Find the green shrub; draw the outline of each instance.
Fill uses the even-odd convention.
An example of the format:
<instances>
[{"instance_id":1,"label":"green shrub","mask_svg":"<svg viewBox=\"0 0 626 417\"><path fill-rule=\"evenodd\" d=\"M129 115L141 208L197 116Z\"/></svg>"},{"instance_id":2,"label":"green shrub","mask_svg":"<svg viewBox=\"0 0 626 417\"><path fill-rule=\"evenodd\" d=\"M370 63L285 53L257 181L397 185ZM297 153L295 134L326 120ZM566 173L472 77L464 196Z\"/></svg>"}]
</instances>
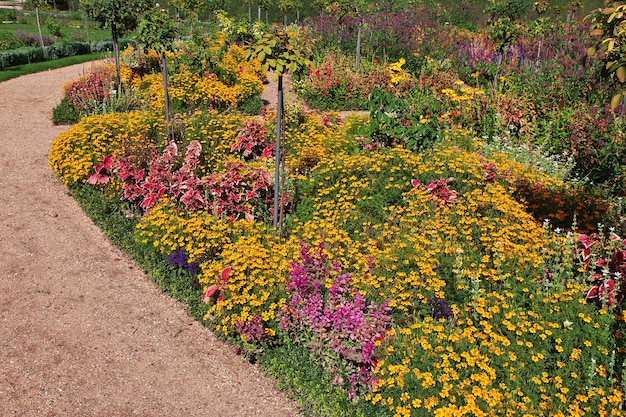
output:
<instances>
[{"instance_id":1,"label":"green shrub","mask_svg":"<svg viewBox=\"0 0 626 417\"><path fill-rule=\"evenodd\" d=\"M46 54L48 60L52 60L66 57L71 56L82 55L87 54L91 52L90 47L88 43L80 42L65 42L52 45L45 48Z\"/></svg>"},{"instance_id":2,"label":"green shrub","mask_svg":"<svg viewBox=\"0 0 626 417\"><path fill-rule=\"evenodd\" d=\"M245 115L256 115L260 114L263 106L263 103L260 95L255 95L249 97L245 99L239 104L237 108Z\"/></svg>"},{"instance_id":3,"label":"green shrub","mask_svg":"<svg viewBox=\"0 0 626 417\"><path fill-rule=\"evenodd\" d=\"M3 52L0 52L0 70L8 67L44 61L45 59L43 50L39 47L25 47Z\"/></svg>"},{"instance_id":4,"label":"green shrub","mask_svg":"<svg viewBox=\"0 0 626 417\"><path fill-rule=\"evenodd\" d=\"M63 37L62 28L63 25L59 22L57 21L51 20L47 22L46 26L50 34L51 35L57 38L61 38Z\"/></svg>"},{"instance_id":5,"label":"green shrub","mask_svg":"<svg viewBox=\"0 0 626 417\"><path fill-rule=\"evenodd\" d=\"M113 51L113 42L110 40L102 40L104 41L91 42L91 52L109 52ZM123 39L119 41L119 45L120 51L125 49L133 41L129 39Z\"/></svg>"},{"instance_id":6,"label":"green shrub","mask_svg":"<svg viewBox=\"0 0 626 417\"><path fill-rule=\"evenodd\" d=\"M80 119L80 115L76 111L71 105L68 98L64 97L59 105L54 108L52 114L52 121L54 125L70 125L76 123Z\"/></svg>"},{"instance_id":7,"label":"green shrub","mask_svg":"<svg viewBox=\"0 0 626 417\"><path fill-rule=\"evenodd\" d=\"M12 33L8 32L0 32L0 51L6 51L18 48L22 46L20 42Z\"/></svg>"},{"instance_id":8,"label":"green shrub","mask_svg":"<svg viewBox=\"0 0 626 417\"><path fill-rule=\"evenodd\" d=\"M0 22L16 22L17 20L17 14L15 9L0 9Z\"/></svg>"}]
</instances>

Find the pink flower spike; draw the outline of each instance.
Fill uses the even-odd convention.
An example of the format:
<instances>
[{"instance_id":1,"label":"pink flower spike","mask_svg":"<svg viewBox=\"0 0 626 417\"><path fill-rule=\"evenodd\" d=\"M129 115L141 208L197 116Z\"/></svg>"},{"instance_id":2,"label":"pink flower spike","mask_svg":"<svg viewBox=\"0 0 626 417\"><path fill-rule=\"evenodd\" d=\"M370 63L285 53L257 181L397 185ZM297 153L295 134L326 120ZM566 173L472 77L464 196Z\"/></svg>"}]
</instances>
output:
<instances>
[{"instance_id":1,"label":"pink flower spike","mask_svg":"<svg viewBox=\"0 0 626 417\"><path fill-rule=\"evenodd\" d=\"M229 274L233 268L232 266L226 266L222 271L221 276L221 280L223 283L227 283Z\"/></svg>"}]
</instances>

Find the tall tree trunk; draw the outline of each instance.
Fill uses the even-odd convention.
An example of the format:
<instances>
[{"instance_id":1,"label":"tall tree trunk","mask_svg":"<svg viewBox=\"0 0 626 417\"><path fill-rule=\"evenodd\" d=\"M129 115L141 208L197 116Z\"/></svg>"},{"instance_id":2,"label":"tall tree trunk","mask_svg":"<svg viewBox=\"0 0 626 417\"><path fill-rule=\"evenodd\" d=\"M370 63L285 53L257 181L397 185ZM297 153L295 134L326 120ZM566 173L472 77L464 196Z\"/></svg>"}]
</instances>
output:
<instances>
[{"instance_id":1,"label":"tall tree trunk","mask_svg":"<svg viewBox=\"0 0 626 417\"><path fill-rule=\"evenodd\" d=\"M91 44L89 28L88 17L86 13L85 12L84 17L85 25L87 41L91 48Z\"/></svg>"},{"instance_id":2,"label":"tall tree trunk","mask_svg":"<svg viewBox=\"0 0 626 417\"><path fill-rule=\"evenodd\" d=\"M502 65L504 50L497 52L497 62L496 69L492 85L492 89L493 89L492 93L495 95L497 91L499 79L499 75L500 69Z\"/></svg>"},{"instance_id":3,"label":"tall tree trunk","mask_svg":"<svg viewBox=\"0 0 626 417\"><path fill-rule=\"evenodd\" d=\"M261 21L262 17L261 13L262 11L262 7L260 2L259 1L258 8L258 15L257 20L260 21Z\"/></svg>"},{"instance_id":4,"label":"tall tree trunk","mask_svg":"<svg viewBox=\"0 0 626 417\"><path fill-rule=\"evenodd\" d=\"M287 25L287 15L286 10L283 14L283 20L284 26L286 29Z\"/></svg>"},{"instance_id":5,"label":"tall tree trunk","mask_svg":"<svg viewBox=\"0 0 626 417\"><path fill-rule=\"evenodd\" d=\"M35 10L36 12L36 19L39 37L40 45L45 56L45 51L43 39L40 22L39 15L39 9L37 6Z\"/></svg>"},{"instance_id":6,"label":"tall tree trunk","mask_svg":"<svg viewBox=\"0 0 626 417\"><path fill-rule=\"evenodd\" d=\"M360 69L361 47L362 37L362 35L363 21L361 20L358 25L357 37L356 54L356 71L359 71Z\"/></svg>"},{"instance_id":7,"label":"tall tree trunk","mask_svg":"<svg viewBox=\"0 0 626 417\"><path fill-rule=\"evenodd\" d=\"M281 147L282 122L283 116L283 76L279 74L278 81L276 129L275 156L274 196L273 209L273 226L278 234L279 226L280 182Z\"/></svg>"},{"instance_id":8,"label":"tall tree trunk","mask_svg":"<svg viewBox=\"0 0 626 417\"><path fill-rule=\"evenodd\" d=\"M121 92L121 79L120 70L119 47L119 43L117 29L116 25L112 24L111 28L112 32L113 45L114 59L116 71L116 87L118 94Z\"/></svg>"},{"instance_id":9,"label":"tall tree trunk","mask_svg":"<svg viewBox=\"0 0 626 417\"><path fill-rule=\"evenodd\" d=\"M543 42L543 38L539 40L537 56L535 64L537 70L539 68L541 51Z\"/></svg>"},{"instance_id":10,"label":"tall tree trunk","mask_svg":"<svg viewBox=\"0 0 626 417\"><path fill-rule=\"evenodd\" d=\"M296 23L300 24L300 10L298 9L296 9Z\"/></svg>"},{"instance_id":11,"label":"tall tree trunk","mask_svg":"<svg viewBox=\"0 0 626 417\"><path fill-rule=\"evenodd\" d=\"M248 14L249 22L252 22L251 11L251 6L252 2L248 3Z\"/></svg>"}]
</instances>

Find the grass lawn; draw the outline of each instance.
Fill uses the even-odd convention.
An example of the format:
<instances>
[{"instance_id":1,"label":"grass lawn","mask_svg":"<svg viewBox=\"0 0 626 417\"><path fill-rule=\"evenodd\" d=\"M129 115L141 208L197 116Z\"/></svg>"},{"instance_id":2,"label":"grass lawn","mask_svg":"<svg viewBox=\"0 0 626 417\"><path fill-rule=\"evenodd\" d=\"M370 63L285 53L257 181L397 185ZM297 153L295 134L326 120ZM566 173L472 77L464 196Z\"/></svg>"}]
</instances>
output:
<instances>
[{"instance_id":1,"label":"grass lawn","mask_svg":"<svg viewBox=\"0 0 626 417\"><path fill-rule=\"evenodd\" d=\"M0 82L4 81L24 75L63 67L108 57L110 56L110 54L96 53L69 57L51 61L47 61L36 63L12 67L0 70Z\"/></svg>"},{"instance_id":2,"label":"grass lawn","mask_svg":"<svg viewBox=\"0 0 626 417\"><path fill-rule=\"evenodd\" d=\"M87 40L87 35L82 22L72 21L62 27L63 40ZM13 23L0 23L0 32L7 32L15 34L19 31L36 34L38 33L37 24ZM89 28L89 36L91 41L100 41L111 37L110 31L108 30L97 29L95 25ZM42 34L45 36L50 36L50 33L45 23L41 23Z\"/></svg>"}]
</instances>

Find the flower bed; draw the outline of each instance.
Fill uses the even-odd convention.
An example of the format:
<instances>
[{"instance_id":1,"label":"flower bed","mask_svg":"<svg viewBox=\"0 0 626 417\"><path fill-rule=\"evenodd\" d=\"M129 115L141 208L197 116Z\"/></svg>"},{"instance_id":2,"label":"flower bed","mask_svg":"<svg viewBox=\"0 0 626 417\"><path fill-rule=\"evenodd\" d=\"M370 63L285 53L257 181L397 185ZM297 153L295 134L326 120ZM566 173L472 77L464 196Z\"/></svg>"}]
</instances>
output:
<instances>
[{"instance_id":1,"label":"flower bed","mask_svg":"<svg viewBox=\"0 0 626 417\"><path fill-rule=\"evenodd\" d=\"M460 106L435 113L432 104L462 106L464 102L454 90L426 100L428 90L421 88L414 121L434 124L421 148L404 139L401 122L395 137L369 135L368 120L290 109L285 123L286 171L279 210L284 214L281 234L271 229L274 161L271 135L276 122L273 112L252 119L236 113L220 114L211 109L179 113L174 124L175 141L164 140L164 120L152 110L87 117L53 141L49 162L62 181L72 187L92 187L135 223L132 243L166 266L169 273L183 278L172 285L189 289L202 304L205 323L252 358L260 359L274 351L288 352L285 362L302 355L322 373L316 378L333 387L331 399L343 406L323 408L328 415L409 416L453 415L486 416L619 415L623 397L623 313L621 309L623 257L621 230L596 229L599 220L618 225L620 205L581 189L538 164L520 162L460 127L451 111L464 111ZM198 94L207 76L193 78L184 69L178 74L191 84L173 95ZM256 67L253 63L239 71L241 89ZM296 380L297 368L282 371L284 380ZM144 90L153 104L161 102L150 88ZM553 207L557 197L569 203L564 207ZM197 105L202 96L180 100Z\"/></svg>"}]
</instances>

